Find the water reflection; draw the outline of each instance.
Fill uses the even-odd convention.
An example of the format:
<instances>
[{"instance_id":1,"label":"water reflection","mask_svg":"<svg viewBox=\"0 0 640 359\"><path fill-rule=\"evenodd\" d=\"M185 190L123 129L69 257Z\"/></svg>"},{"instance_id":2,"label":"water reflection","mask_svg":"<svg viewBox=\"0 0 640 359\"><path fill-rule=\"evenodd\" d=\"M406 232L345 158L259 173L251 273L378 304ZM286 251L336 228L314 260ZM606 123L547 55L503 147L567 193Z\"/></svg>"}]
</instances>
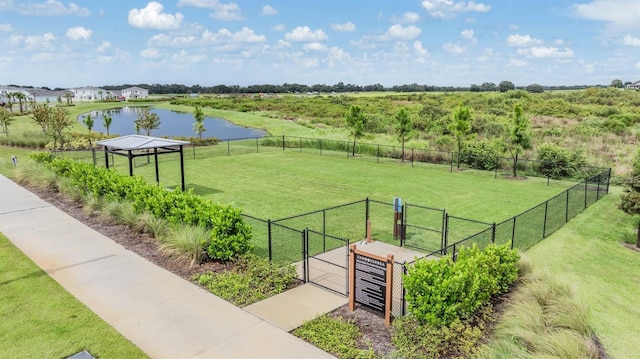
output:
<instances>
[{"instance_id":1,"label":"water reflection","mask_svg":"<svg viewBox=\"0 0 640 359\"><path fill-rule=\"evenodd\" d=\"M193 129L195 119L192 113L183 113L170 110L154 108L126 106L127 107L98 111L93 111L90 113L94 120L93 130L99 132L107 133L106 129L104 125L104 116L107 115L113 119L109 129L109 133L123 135L136 134L134 123L139 113L145 108L158 115L161 122L158 129L152 130L151 135L159 137L166 136L198 137L196 133ZM204 126L206 130L202 135L203 138L212 137L216 137L222 140L259 137L266 136L263 130L242 127L220 118L209 117L205 117ZM82 123L83 116L78 116L78 121Z\"/></svg>"}]
</instances>

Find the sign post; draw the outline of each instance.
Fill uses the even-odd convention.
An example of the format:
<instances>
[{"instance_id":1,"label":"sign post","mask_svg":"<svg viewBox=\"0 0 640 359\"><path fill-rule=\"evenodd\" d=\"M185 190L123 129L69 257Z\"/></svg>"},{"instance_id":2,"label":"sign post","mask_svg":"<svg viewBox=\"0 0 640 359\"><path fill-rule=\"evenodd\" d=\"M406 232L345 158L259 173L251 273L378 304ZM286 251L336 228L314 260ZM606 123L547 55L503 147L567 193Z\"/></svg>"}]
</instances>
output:
<instances>
[{"instance_id":1,"label":"sign post","mask_svg":"<svg viewBox=\"0 0 640 359\"><path fill-rule=\"evenodd\" d=\"M356 304L384 313L386 326L390 325L391 321L393 284L393 270L394 258L392 254L388 254L386 258L365 252L357 249L356 244L350 245L349 270L349 310L353 312L356 308Z\"/></svg>"}]
</instances>

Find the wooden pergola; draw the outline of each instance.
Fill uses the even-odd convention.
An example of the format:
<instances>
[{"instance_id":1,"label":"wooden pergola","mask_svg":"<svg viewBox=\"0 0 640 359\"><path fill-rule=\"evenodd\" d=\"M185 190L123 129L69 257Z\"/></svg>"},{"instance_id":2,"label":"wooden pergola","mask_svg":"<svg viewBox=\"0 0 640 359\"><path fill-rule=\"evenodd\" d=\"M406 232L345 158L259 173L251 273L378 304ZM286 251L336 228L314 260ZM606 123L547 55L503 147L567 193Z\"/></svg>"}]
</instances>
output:
<instances>
[{"instance_id":1,"label":"wooden pergola","mask_svg":"<svg viewBox=\"0 0 640 359\"><path fill-rule=\"evenodd\" d=\"M153 150L153 156L154 156L156 180L159 184L158 155L173 153L179 153L180 157L181 189L185 192L184 164L183 145L190 145L190 142L139 135L129 135L105 140L97 141L97 145L103 146L105 154L105 165L108 170L109 166L109 153L127 157L129 166L129 175L133 177L133 161L134 157L149 156L150 152L140 153L141 150Z\"/></svg>"}]
</instances>

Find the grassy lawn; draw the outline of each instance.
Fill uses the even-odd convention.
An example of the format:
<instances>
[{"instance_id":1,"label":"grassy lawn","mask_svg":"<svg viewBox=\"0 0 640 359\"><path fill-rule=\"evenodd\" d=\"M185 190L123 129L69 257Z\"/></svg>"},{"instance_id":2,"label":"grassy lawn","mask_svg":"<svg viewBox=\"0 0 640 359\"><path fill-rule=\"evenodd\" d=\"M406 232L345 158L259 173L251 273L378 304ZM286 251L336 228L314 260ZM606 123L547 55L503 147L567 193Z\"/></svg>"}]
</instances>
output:
<instances>
[{"instance_id":1,"label":"grassy lawn","mask_svg":"<svg viewBox=\"0 0 640 359\"><path fill-rule=\"evenodd\" d=\"M640 252L636 252L619 245L624 239L634 238L637 219L625 214L617 208L620 189L615 189L612 194L597 202L582 215L577 217L551 236L533 247L527 253L534 259L537 268L544 268L557 277L571 284L576 291L579 298L588 305L590 322L611 358L637 358L640 351L640 343L637 339L637 334L640 330L640 308L638 300L640 289Z\"/></svg>"},{"instance_id":2,"label":"grassy lawn","mask_svg":"<svg viewBox=\"0 0 640 359\"><path fill-rule=\"evenodd\" d=\"M66 291L13 245L7 238L0 234L0 318L0 358L63 358L84 350L89 351L94 357L109 358L147 358L145 354Z\"/></svg>"}]
</instances>

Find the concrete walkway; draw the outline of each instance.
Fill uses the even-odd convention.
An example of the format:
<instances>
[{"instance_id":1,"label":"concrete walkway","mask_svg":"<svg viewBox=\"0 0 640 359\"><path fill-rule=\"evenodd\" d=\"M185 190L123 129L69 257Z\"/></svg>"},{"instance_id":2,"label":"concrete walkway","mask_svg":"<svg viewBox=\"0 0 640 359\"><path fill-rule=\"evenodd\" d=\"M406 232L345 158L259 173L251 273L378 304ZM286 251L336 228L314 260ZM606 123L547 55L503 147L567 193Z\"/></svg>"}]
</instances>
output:
<instances>
[{"instance_id":1,"label":"concrete walkway","mask_svg":"<svg viewBox=\"0 0 640 359\"><path fill-rule=\"evenodd\" d=\"M103 319L153 358L332 358L332 356L297 338L270 323L215 296L129 251L61 211L4 177L0 175L0 231L39 266L68 291Z\"/></svg>"}]
</instances>

